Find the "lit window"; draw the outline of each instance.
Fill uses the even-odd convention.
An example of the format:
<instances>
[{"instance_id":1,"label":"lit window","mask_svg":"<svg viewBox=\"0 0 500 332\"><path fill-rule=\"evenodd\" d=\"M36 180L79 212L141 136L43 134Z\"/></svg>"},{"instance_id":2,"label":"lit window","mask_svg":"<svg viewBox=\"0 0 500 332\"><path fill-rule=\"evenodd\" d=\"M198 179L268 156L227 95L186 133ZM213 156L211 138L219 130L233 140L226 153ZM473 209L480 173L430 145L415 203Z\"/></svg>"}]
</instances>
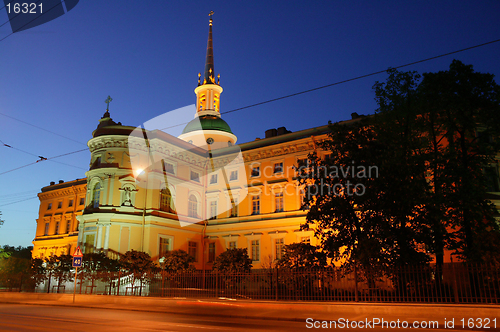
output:
<instances>
[{"instance_id":1,"label":"lit window","mask_svg":"<svg viewBox=\"0 0 500 332\"><path fill-rule=\"evenodd\" d=\"M251 242L252 252L252 261L259 261L260 250L259 249L259 240L254 240Z\"/></svg>"},{"instance_id":2,"label":"lit window","mask_svg":"<svg viewBox=\"0 0 500 332\"><path fill-rule=\"evenodd\" d=\"M231 171L230 177L230 181L236 181L238 178L238 172L237 170L235 171Z\"/></svg>"},{"instance_id":3,"label":"lit window","mask_svg":"<svg viewBox=\"0 0 500 332\"><path fill-rule=\"evenodd\" d=\"M170 246L170 239L161 237L160 239L159 246L159 258L164 257L169 250Z\"/></svg>"},{"instance_id":4,"label":"lit window","mask_svg":"<svg viewBox=\"0 0 500 332\"><path fill-rule=\"evenodd\" d=\"M283 172L283 163L281 162L279 163L275 163L274 166L274 173L279 173Z\"/></svg>"},{"instance_id":5,"label":"lit window","mask_svg":"<svg viewBox=\"0 0 500 332\"><path fill-rule=\"evenodd\" d=\"M275 205L276 207L275 212L283 212L284 210L283 193L284 192L280 192L275 194Z\"/></svg>"},{"instance_id":6,"label":"lit window","mask_svg":"<svg viewBox=\"0 0 500 332\"><path fill-rule=\"evenodd\" d=\"M72 207L73 205L73 200L69 200L68 207Z\"/></svg>"},{"instance_id":7,"label":"lit window","mask_svg":"<svg viewBox=\"0 0 500 332\"><path fill-rule=\"evenodd\" d=\"M160 210L162 211L169 212L173 212L175 211L173 207L172 200L172 196L170 190L167 188L162 188L160 192Z\"/></svg>"},{"instance_id":8,"label":"lit window","mask_svg":"<svg viewBox=\"0 0 500 332\"><path fill-rule=\"evenodd\" d=\"M55 230L55 234L59 234L59 226L60 224L58 220L56 223Z\"/></svg>"},{"instance_id":9,"label":"lit window","mask_svg":"<svg viewBox=\"0 0 500 332\"><path fill-rule=\"evenodd\" d=\"M188 254L193 257L195 262L197 262L198 261L197 256L197 243L195 242L189 241L188 244Z\"/></svg>"},{"instance_id":10,"label":"lit window","mask_svg":"<svg viewBox=\"0 0 500 332\"><path fill-rule=\"evenodd\" d=\"M234 217L238 216L238 201L237 199L233 199L231 203L231 212L230 217Z\"/></svg>"},{"instance_id":11,"label":"lit window","mask_svg":"<svg viewBox=\"0 0 500 332\"><path fill-rule=\"evenodd\" d=\"M284 239L282 238L275 240L275 249L276 259L280 259L283 258L284 252Z\"/></svg>"},{"instance_id":12,"label":"lit window","mask_svg":"<svg viewBox=\"0 0 500 332\"><path fill-rule=\"evenodd\" d=\"M97 208L99 207L100 195L101 188L100 183L97 183L94 187L92 198L92 206L93 208Z\"/></svg>"},{"instance_id":13,"label":"lit window","mask_svg":"<svg viewBox=\"0 0 500 332\"><path fill-rule=\"evenodd\" d=\"M212 174L210 180L210 184L216 184L217 182L217 174Z\"/></svg>"},{"instance_id":14,"label":"lit window","mask_svg":"<svg viewBox=\"0 0 500 332\"><path fill-rule=\"evenodd\" d=\"M214 261L215 259L216 254L215 249L215 243L209 243L209 247L208 248L209 252L208 257L208 261L209 263Z\"/></svg>"},{"instance_id":15,"label":"lit window","mask_svg":"<svg viewBox=\"0 0 500 332\"><path fill-rule=\"evenodd\" d=\"M51 210L52 208L52 203L49 203L47 209L47 210Z\"/></svg>"},{"instance_id":16,"label":"lit window","mask_svg":"<svg viewBox=\"0 0 500 332\"><path fill-rule=\"evenodd\" d=\"M260 175L260 166L256 166L252 168L251 177L259 177Z\"/></svg>"},{"instance_id":17,"label":"lit window","mask_svg":"<svg viewBox=\"0 0 500 332\"><path fill-rule=\"evenodd\" d=\"M252 197L252 215L256 215L260 214L260 195L257 195Z\"/></svg>"},{"instance_id":18,"label":"lit window","mask_svg":"<svg viewBox=\"0 0 500 332\"><path fill-rule=\"evenodd\" d=\"M236 249L236 241L231 241L227 244L229 244L229 249Z\"/></svg>"},{"instance_id":19,"label":"lit window","mask_svg":"<svg viewBox=\"0 0 500 332\"><path fill-rule=\"evenodd\" d=\"M61 209L62 207L62 202L58 202L58 207L56 208Z\"/></svg>"},{"instance_id":20,"label":"lit window","mask_svg":"<svg viewBox=\"0 0 500 332\"><path fill-rule=\"evenodd\" d=\"M46 223L45 226L44 235L48 235L50 223Z\"/></svg>"},{"instance_id":21,"label":"lit window","mask_svg":"<svg viewBox=\"0 0 500 332\"><path fill-rule=\"evenodd\" d=\"M197 211L198 207L196 196L192 195L189 197L188 204L188 216L196 218L198 215Z\"/></svg>"},{"instance_id":22,"label":"lit window","mask_svg":"<svg viewBox=\"0 0 500 332\"><path fill-rule=\"evenodd\" d=\"M209 219L216 219L217 217L217 201L211 201L210 204L210 215Z\"/></svg>"},{"instance_id":23,"label":"lit window","mask_svg":"<svg viewBox=\"0 0 500 332\"><path fill-rule=\"evenodd\" d=\"M190 179L193 181L200 182L199 178L199 174L195 172L191 171L190 174Z\"/></svg>"},{"instance_id":24,"label":"lit window","mask_svg":"<svg viewBox=\"0 0 500 332\"><path fill-rule=\"evenodd\" d=\"M303 243L310 244L311 242L311 240L309 236L307 237L301 237L301 238L300 242Z\"/></svg>"}]
</instances>

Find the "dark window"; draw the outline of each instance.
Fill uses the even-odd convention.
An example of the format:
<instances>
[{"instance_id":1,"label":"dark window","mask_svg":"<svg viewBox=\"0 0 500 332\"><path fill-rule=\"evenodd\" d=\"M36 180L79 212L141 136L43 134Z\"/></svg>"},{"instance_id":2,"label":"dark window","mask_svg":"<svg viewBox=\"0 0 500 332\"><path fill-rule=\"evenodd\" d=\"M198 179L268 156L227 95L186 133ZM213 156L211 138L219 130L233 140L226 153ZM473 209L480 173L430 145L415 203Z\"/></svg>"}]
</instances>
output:
<instances>
[{"instance_id":1,"label":"dark window","mask_svg":"<svg viewBox=\"0 0 500 332\"><path fill-rule=\"evenodd\" d=\"M193 181L200 182L199 178L199 174L195 172L191 171L190 175L190 179Z\"/></svg>"},{"instance_id":2,"label":"dark window","mask_svg":"<svg viewBox=\"0 0 500 332\"><path fill-rule=\"evenodd\" d=\"M199 261L198 260L197 255L197 243L195 242L189 241L188 244L188 254L193 257L195 262Z\"/></svg>"},{"instance_id":3,"label":"dark window","mask_svg":"<svg viewBox=\"0 0 500 332\"><path fill-rule=\"evenodd\" d=\"M274 173L279 173L283 172L283 164L282 162L280 163L275 163L274 166Z\"/></svg>"},{"instance_id":4,"label":"dark window","mask_svg":"<svg viewBox=\"0 0 500 332\"><path fill-rule=\"evenodd\" d=\"M214 261L215 259L216 254L215 249L215 243L209 243L209 248L208 261L209 263Z\"/></svg>"}]
</instances>

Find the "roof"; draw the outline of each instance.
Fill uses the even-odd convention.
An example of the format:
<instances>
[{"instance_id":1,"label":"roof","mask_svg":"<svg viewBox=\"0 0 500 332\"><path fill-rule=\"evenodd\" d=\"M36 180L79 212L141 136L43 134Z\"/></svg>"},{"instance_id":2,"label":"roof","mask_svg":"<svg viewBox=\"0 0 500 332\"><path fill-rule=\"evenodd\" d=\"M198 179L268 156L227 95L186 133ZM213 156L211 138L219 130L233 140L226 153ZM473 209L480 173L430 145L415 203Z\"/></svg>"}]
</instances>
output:
<instances>
[{"instance_id":1,"label":"roof","mask_svg":"<svg viewBox=\"0 0 500 332\"><path fill-rule=\"evenodd\" d=\"M217 116L213 115L203 115L192 120L187 124L182 133L183 134L199 130L217 130L227 132L233 134L228 124L221 118Z\"/></svg>"}]
</instances>

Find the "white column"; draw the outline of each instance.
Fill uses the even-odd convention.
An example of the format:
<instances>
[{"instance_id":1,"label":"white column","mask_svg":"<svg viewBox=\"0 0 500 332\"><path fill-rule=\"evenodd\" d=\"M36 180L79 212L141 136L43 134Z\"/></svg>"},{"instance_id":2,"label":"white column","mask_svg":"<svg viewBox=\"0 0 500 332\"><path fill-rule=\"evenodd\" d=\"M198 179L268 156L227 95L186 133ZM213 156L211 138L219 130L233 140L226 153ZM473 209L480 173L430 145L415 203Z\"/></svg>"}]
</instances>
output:
<instances>
[{"instance_id":1,"label":"white column","mask_svg":"<svg viewBox=\"0 0 500 332\"><path fill-rule=\"evenodd\" d=\"M103 225L102 224L98 224L97 238L96 249L96 250L100 250L101 249L102 239L102 229Z\"/></svg>"},{"instance_id":2,"label":"white column","mask_svg":"<svg viewBox=\"0 0 500 332\"><path fill-rule=\"evenodd\" d=\"M108 250L109 244L110 225L111 224L107 224L106 226L105 224L105 232L104 245L103 249L106 250Z\"/></svg>"}]
</instances>

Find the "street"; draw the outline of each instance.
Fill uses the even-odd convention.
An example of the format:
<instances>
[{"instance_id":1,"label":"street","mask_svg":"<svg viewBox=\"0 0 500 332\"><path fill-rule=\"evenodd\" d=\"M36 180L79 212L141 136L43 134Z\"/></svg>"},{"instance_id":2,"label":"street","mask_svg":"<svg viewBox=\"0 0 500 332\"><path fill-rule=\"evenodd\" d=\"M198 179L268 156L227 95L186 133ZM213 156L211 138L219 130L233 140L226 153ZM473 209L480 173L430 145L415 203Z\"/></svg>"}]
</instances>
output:
<instances>
[{"instance_id":1,"label":"street","mask_svg":"<svg viewBox=\"0 0 500 332\"><path fill-rule=\"evenodd\" d=\"M166 313L107 309L83 308L67 306L51 306L8 304L0 304L0 331L90 331L95 332L104 331L108 332L121 331L191 331L197 329L208 331L292 331L305 329L305 322L298 322L265 320L185 315Z\"/></svg>"}]
</instances>

